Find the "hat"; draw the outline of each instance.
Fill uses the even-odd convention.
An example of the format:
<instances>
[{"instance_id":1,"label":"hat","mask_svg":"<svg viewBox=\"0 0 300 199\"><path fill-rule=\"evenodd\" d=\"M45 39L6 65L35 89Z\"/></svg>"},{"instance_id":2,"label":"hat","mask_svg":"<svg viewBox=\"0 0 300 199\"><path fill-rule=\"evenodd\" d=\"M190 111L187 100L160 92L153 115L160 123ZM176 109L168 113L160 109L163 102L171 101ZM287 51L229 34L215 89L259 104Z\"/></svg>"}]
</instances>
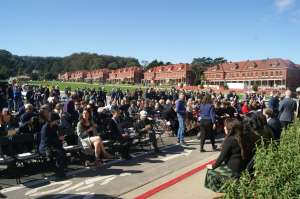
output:
<instances>
[{"instance_id":1,"label":"hat","mask_svg":"<svg viewBox=\"0 0 300 199\"><path fill-rule=\"evenodd\" d=\"M143 110L143 111L140 112L140 116L142 117L146 117L147 116L147 112Z\"/></svg>"},{"instance_id":2,"label":"hat","mask_svg":"<svg viewBox=\"0 0 300 199\"><path fill-rule=\"evenodd\" d=\"M297 87L296 90L296 92L300 92L300 87Z\"/></svg>"},{"instance_id":3,"label":"hat","mask_svg":"<svg viewBox=\"0 0 300 199\"><path fill-rule=\"evenodd\" d=\"M50 114L50 121L52 122L58 120L60 120L60 117L57 113L53 112Z\"/></svg>"}]
</instances>

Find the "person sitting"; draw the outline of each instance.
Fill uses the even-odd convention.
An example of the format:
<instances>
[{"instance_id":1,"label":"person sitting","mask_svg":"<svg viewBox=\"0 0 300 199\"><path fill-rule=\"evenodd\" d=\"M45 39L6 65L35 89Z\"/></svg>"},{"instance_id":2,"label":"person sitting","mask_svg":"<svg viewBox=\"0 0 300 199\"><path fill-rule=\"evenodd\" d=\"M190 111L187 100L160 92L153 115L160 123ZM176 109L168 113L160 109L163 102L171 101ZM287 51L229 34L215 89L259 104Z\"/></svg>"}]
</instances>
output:
<instances>
[{"instance_id":1,"label":"person sitting","mask_svg":"<svg viewBox=\"0 0 300 199\"><path fill-rule=\"evenodd\" d=\"M118 141L121 145L120 151L121 153L122 158L127 159L131 159L131 157L129 154L129 152L132 141L130 138L128 133L124 133L122 129L118 120L119 120L120 114L119 110L117 108L113 108L111 111L112 113L112 117L110 121L109 122L108 128L110 131L110 138L114 141Z\"/></svg>"},{"instance_id":2,"label":"person sitting","mask_svg":"<svg viewBox=\"0 0 300 199\"><path fill-rule=\"evenodd\" d=\"M44 155L48 158L50 159L55 156L56 162L56 176L60 178L65 177L65 174L64 169L66 164L65 151L64 152L62 141L63 143L63 136L59 136L59 124L60 118L58 114L53 112L51 112L49 117L49 121L44 124L41 130L41 138L39 146L39 152Z\"/></svg>"},{"instance_id":3,"label":"person sitting","mask_svg":"<svg viewBox=\"0 0 300 199\"><path fill-rule=\"evenodd\" d=\"M5 136L13 134L16 134L12 132L14 131L12 130L10 130L10 124L9 126L11 119L11 114L9 110L7 109L9 108L3 108L0 115L0 136Z\"/></svg>"},{"instance_id":4,"label":"person sitting","mask_svg":"<svg viewBox=\"0 0 300 199\"><path fill-rule=\"evenodd\" d=\"M20 118L20 123L23 124L30 120L32 117L38 115L34 113L34 109L32 104L25 104L25 113L22 114Z\"/></svg>"},{"instance_id":5,"label":"person sitting","mask_svg":"<svg viewBox=\"0 0 300 199\"><path fill-rule=\"evenodd\" d=\"M138 108L138 107L135 100L132 100L130 104L130 107L128 109L129 117L133 118L137 118L135 117L137 116L139 111Z\"/></svg>"},{"instance_id":6,"label":"person sitting","mask_svg":"<svg viewBox=\"0 0 300 199\"><path fill-rule=\"evenodd\" d=\"M280 140L281 133L282 129L281 124L278 118L276 117L274 117L274 113L271 108L267 108L263 110L263 114L264 114L267 120L267 124L271 129L273 133L274 139L275 140Z\"/></svg>"},{"instance_id":7,"label":"person sitting","mask_svg":"<svg viewBox=\"0 0 300 199\"><path fill-rule=\"evenodd\" d=\"M26 151L32 151L34 148L34 144L37 144L37 133L41 131L41 127L39 122L39 118L35 116L33 117L31 117L30 120L24 123L17 129L16 134L19 135L27 134L28 135L32 135L35 139L34 138L35 143L27 142L23 144L25 145L21 146L18 145L13 147L16 149L19 148L19 153L22 153L26 148Z\"/></svg>"},{"instance_id":8,"label":"person sitting","mask_svg":"<svg viewBox=\"0 0 300 199\"><path fill-rule=\"evenodd\" d=\"M72 125L72 116L68 112L64 112L63 109L63 104L57 103L59 104L56 104L54 111L55 112L60 115L60 123L59 127L61 132L63 132L64 136L64 139L68 145L76 145L77 143L77 135L75 135L75 133L74 129Z\"/></svg>"},{"instance_id":9,"label":"person sitting","mask_svg":"<svg viewBox=\"0 0 300 199\"><path fill-rule=\"evenodd\" d=\"M249 105L248 107L248 103L249 102L245 101L244 100L243 105L241 110L242 114L248 114L246 113L250 112Z\"/></svg>"},{"instance_id":10,"label":"person sitting","mask_svg":"<svg viewBox=\"0 0 300 199\"><path fill-rule=\"evenodd\" d=\"M159 153L160 151L157 145L156 133L155 132L153 129L153 125L154 121L147 118L147 112L145 111L141 111L140 114L140 118L135 124L135 128L136 132L138 132L140 136L147 134L149 135L150 141L152 144L156 153Z\"/></svg>"},{"instance_id":11,"label":"person sitting","mask_svg":"<svg viewBox=\"0 0 300 199\"><path fill-rule=\"evenodd\" d=\"M112 156L108 153L106 151L103 145L101 137L98 134L96 130L97 125L93 123L90 113L87 109L84 109L79 121L77 125L77 134L79 138L79 143L83 148L86 153L91 153L92 151L95 155L96 160L95 161L95 166L100 167L102 163L102 158L112 158Z\"/></svg>"},{"instance_id":12,"label":"person sitting","mask_svg":"<svg viewBox=\"0 0 300 199\"><path fill-rule=\"evenodd\" d=\"M243 126L240 121L234 118L227 118L224 123L225 127L224 128L226 136L222 145L220 154L216 161L213 165L207 165L208 171L205 181L205 186L210 189L216 192L223 192L222 187L225 179L235 178L239 178L241 172L245 169L250 157L249 156L249 151L246 146L245 141L243 130Z\"/></svg>"},{"instance_id":13,"label":"person sitting","mask_svg":"<svg viewBox=\"0 0 300 199\"><path fill-rule=\"evenodd\" d=\"M270 139L274 139L272 130L267 126L267 122L265 117L260 113L256 112L249 112L249 113L245 115L243 122L245 134L247 134L249 142L247 143L250 144L250 143L253 145L258 144L258 145L262 144L262 139L266 144L270 143Z\"/></svg>"}]
</instances>

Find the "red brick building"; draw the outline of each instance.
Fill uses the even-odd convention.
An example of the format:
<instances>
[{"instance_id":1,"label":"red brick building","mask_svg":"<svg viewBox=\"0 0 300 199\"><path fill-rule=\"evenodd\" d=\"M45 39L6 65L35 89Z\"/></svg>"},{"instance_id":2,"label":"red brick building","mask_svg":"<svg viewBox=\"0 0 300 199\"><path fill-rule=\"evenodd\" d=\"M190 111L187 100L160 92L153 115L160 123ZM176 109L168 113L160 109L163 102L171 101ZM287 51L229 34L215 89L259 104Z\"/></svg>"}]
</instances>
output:
<instances>
[{"instance_id":1,"label":"red brick building","mask_svg":"<svg viewBox=\"0 0 300 199\"><path fill-rule=\"evenodd\" d=\"M86 76L85 81L89 81L90 83L90 81L94 82L105 83L106 81L109 77L110 70L108 69L95 69L97 70L87 71L87 72Z\"/></svg>"},{"instance_id":2,"label":"red brick building","mask_svg":"<svg viewBox=\"0 0 300 199\"><path fill-rule=\"evenodd\" d=\"M111 70L111 72L109 75L108 82L113 83L119 83L123 82L130 83L140 83L143 77L143 69L140 67L124 67L126 68L121 68L113 70Z\"/></svg>"},{"instance_id":3,"label":"red brick building","mask_svg":"<svg viewBox=\"0 0 300 199\"><path fill-rule=\"evenodd\" d=\"M88 71L83 70L79 71L67 72L63 74L59 74L58 77L59 80L66 81L70 80L73 81L82 81L86 78Z\"/></svg>"},{"instance_id":4,"label":"red brick building","mask_svg":"<svg viewBox=\"0 0 300 199\"><path fill-rule=\"evenodd\" d=\"M70 79L71 75L71 73L69 72L65 72L67 73L59 74L58 75L58 79L64 81L68 81Z\"/></svg>"},{"instance_id":5,"label":"red brick building","mask_svg":"<svg viewBox=\"0 0 300 199\"><path fill-rule=\"evenodd\" d=\"M144 77L143 82L149 84L170 84L172 85L180 83L191 84L192 84L194 80L192 71L191 66L192 65L186 64L173 64L175 65L160 66L152 68L144 72Z\"/></svg>"},{"instance_id":6,"label":"red brick building","mask_svg":"<svg viewBox=\"0 0 300 199\"><path fill-rule=\"evenodd\" d=\"M300 85L300 66L295 64L289 60L279 59L267 59L263 60L259 60L235 62L230 62L214 66L210 68L204 72L205 84L214 85L222 85L232 83L239 83L244 85L249 88L254 85L256 85L261 88L287 88L294 89Z\"/></svg>"}]
</instances>

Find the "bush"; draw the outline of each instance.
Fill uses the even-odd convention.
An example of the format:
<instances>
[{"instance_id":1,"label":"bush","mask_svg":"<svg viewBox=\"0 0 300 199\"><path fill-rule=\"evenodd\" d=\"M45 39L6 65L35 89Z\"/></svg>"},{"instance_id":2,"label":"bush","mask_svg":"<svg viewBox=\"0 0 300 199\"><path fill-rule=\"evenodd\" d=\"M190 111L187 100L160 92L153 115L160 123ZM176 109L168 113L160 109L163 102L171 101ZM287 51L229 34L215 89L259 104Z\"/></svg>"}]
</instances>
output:
<instances>
[{"instance_id":1,"label":"bush","mask_svg":"<svg viewBox=\"0 0 300 199\"><path fill-rule=\"evenodd\" d=\"M248 172L243 173L239 181L232 181L226 184L226 194L225 198L291 198L299 198L300 194L300 143L300 122L297 121L282 133L281 141L280 144L273 142L267 147L262 146L257 148L255 164L254 166L255 170L254 176L252 179Z\"/></svg>"},{"instance_id":2,"label":"bush","mask_svg":"<svg viewBox=\"0 0 300 199\"><path fill-rule=\"evenodd\" d=\"M258 85L254 84L252 87L252 90L256 92L258 91Z\"/></svg>"},{"instance_id":3,"label":"bush","mask_svg":"<svg viewBox=\"0 0 300 199\"><path fill-rule=\"evenodd\" d=\"M225 89L223 90L228 90L229 88L227 84L224 84L223 88Z\"/></svg>"}]
</instances>

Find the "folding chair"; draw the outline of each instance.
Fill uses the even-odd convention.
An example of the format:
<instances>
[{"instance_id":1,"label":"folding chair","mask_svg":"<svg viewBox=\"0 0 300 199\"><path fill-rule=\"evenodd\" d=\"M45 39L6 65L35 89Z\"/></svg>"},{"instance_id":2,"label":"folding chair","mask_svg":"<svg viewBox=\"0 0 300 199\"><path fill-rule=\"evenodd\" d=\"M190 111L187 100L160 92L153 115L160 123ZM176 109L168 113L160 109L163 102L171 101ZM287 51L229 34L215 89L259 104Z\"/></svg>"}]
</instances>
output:
<instances>
[{"instance_id":1,"label":"folding chair","mask_svg":"<svg viewBox=\"0 0 300 199\"><path fill-rule=\"evenodd\" d=\"M15 174L17 173L16 170L16 163L14 158L3 154L3 150L2 148L6 146L9 147L11 143L10 139L7 137L0 137L0 163L1 169L6 169L11 168ZM18 177L16 174L15 179L16 177L16 181L18 184Z\"/></svg>"},{"instance_id":2,"label":"folding chair","mask_svg":"<svg viewBox=\"0 0 300 199\"><path fill-rule=\"evenodd\" d=\"M18 135L14 135L12 138L12 143L18 145L22 145L23 147L24 152L22 153L17 153L15 154L16 164L17 168L24 168L27 163L32 163L32 161L37 159L39 158L39 154L38 153L29 151L29 150L26 145L28 144L29 146L31 143L32 147L30 148L35 148L33 147L34 143L34 136L30 134L22 134ZM21 172L20 171L18 178L19 176L17 183L21 183L21 179L20 181L21 176Z\"/></svg>"}]
</instances>

